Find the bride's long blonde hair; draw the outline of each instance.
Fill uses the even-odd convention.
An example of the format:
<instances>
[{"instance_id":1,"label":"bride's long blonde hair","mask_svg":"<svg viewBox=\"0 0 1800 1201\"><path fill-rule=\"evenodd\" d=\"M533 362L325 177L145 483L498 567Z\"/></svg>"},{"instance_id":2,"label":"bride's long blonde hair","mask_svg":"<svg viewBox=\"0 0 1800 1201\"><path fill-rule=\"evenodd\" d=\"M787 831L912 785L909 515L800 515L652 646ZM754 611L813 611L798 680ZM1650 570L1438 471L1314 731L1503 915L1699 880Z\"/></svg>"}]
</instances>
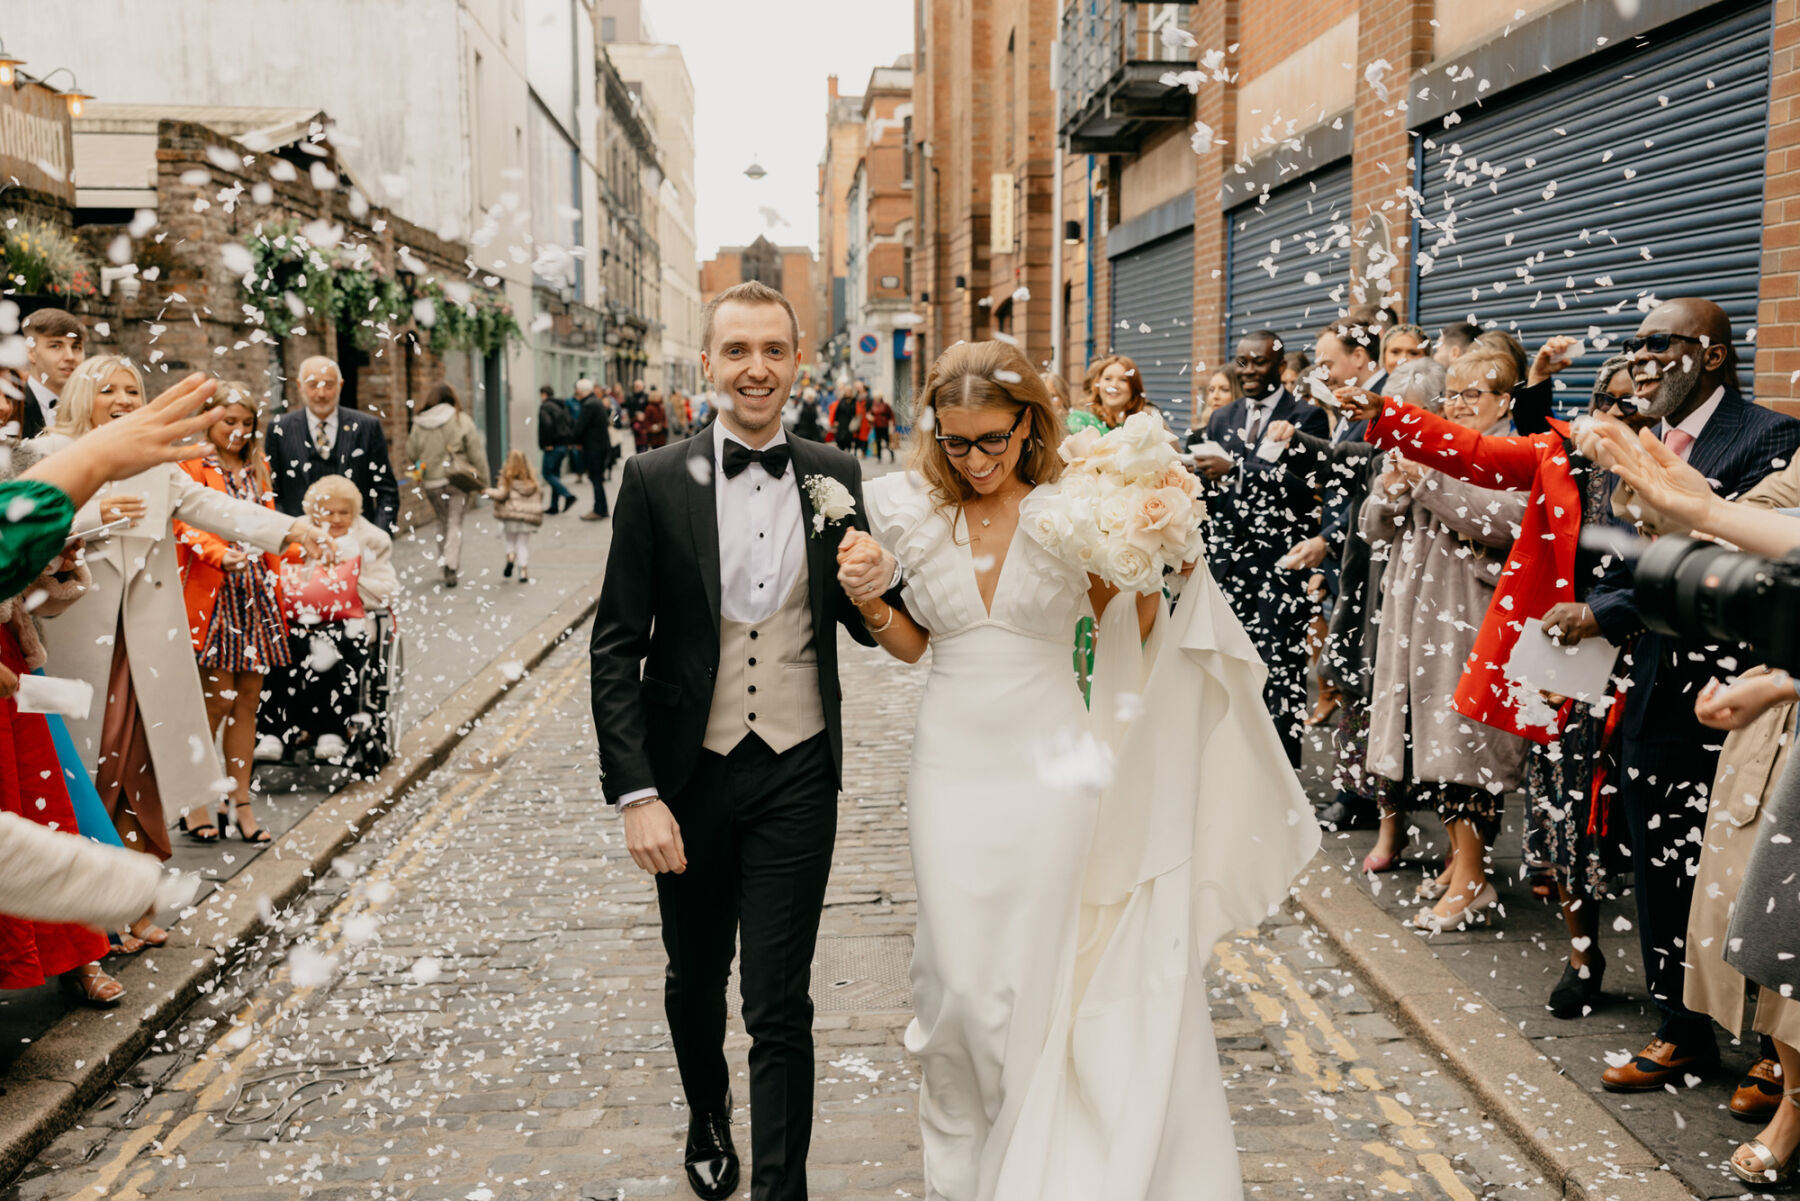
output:
<instances>
[{"instance_id":1,"label":"bride's long blonde hair","mask_svg":"<svg viewBox=\"0 0 1800 1201\"><path fill-rule=\"evenodd\" d=\"M1035 485L1056 481L1065 466L1057 450L1067 430L1054 401L1038 373L1015 345L997 340L957 343L939 356L929 372L921 401L921 415L914 428L912 452L913 468L924 478L939 506L958 506L974 496L974 490L954 467L935 439L938 412L955 408L998 410L1015 414L1024 409L1029 416L1017 435L1026 438L1016 469L1020 479Z\"/></svg>"}]
</instances>

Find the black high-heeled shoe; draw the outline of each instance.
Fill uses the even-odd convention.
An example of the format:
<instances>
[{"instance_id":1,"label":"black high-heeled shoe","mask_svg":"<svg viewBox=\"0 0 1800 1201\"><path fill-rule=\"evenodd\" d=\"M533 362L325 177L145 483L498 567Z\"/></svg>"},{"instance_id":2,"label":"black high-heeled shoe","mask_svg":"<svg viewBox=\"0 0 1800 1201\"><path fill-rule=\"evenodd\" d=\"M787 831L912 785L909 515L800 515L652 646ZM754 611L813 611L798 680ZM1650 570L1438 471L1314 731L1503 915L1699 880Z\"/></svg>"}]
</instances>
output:
<instances>
[{"instance_id":1,"label":"black high-heeled shoe","mask_svg":"<svg viewBox=\"0 0 1800 1201\"><path fill-rule=\"evenodd\" d=\"M188 827L185 811L178 820L178 829L184 836L198 843L207 844L217 843L220 839L219 829L212 822L205 823L192 827Z\"/></svg>"},{"instance_id":2,"label":"black high-heeled shoe","mask_svg":"<svg viewBox=\"0 0 1800 1201\"><path fill-rule=\"evenodd\" d=\"M258 830L253 834L246 833L242 823L231 821L226 810L220 810L218 821L221 829L228 831L235 828L242 841L254 845L265 845L272 842L272 836L266 828L259 825ZM248 810L252 807L249 802L235 803L233 808L239 811Z\"/></svg>"},{"instance_id":3,"label":"black high-heeled shoe","mask_svg":"<svg viewBox=\"0 0 1800 1201\"><path fill-rule=\"evenodd\" d=\"M1602 1001L1602 985L1606 962L1603 958L1596 957L1590 961L1585 979L1573 962L1569 963L1549 999L1547 1007L1553 1016L1565 1020L1577 1018L1599 1007Z\"/></svg>"}]
</instances>

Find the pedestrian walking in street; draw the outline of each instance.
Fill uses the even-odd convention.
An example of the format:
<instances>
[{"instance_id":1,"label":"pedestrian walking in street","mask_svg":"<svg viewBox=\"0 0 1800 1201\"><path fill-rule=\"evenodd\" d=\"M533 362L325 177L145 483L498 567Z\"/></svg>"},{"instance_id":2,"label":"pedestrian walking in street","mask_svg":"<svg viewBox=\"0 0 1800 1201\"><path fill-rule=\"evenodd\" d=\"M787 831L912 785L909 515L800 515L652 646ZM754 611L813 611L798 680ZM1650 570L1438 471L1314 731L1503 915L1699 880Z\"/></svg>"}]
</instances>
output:
<instances>
[{"instance_id":1,"label":"pedestrian walking in street","mask_svg":"<svg viewBox=\"0 0 1800 1201\"><path fill-rule=\"evenodd\" d=\"M860 420L859 408L862 402L862 386L860 382L852 389L848 389L841 393L832 412L832 419L835 447L845 453L854 455L857 451L856 431Z\"/></svg>"},{"instance_id":2,"label":"pedestrian walking in street","mask_svg":"<svg viewBox=\"0 0 1800 1201\"><path fill-rule=\"evenodd\" d=\"M427 392L422 411L414 418L407 442L407 456L438 521L439 561L445 588L458 586L464 517L471 495L488 487L489 475L485 446L473 420L461 411L459 396L449 384L437 383Z\"/></svg>"},{"instance_id":3,"label":"pedestrian walking in street","mask_svg":"<svg viewBox=\"0 0 1800 1201\"><path fill-rule=\"evenodd\" d=\"M546 385L540 389L540 402L537 419L537 439L541 454L541 466L544 480L551 492L551 504L547 511L551 516L574 506L575 494L560 479L561 461L574 442L574 424L563 401Z\"/></svg>"},{"instance_id":4,"label":"pedestrian walking in street","mask_svg":"<svg viewBox=\"0 0 1800 1201\"><path fill-rule=\"evenodd\" d=\"M542 491L523 452L515 448L507 455L495 487L486 493L494 502L496 516L501 520L506 559L503 577L511 578L516 569L520 583L529 583L529 554L531 538L542 524L544 513Z\"/></svg>"},{"instance_id":5,"label":"pedestrian walking in street","mask_svg":"<svg viewBox=\"0 0 1800 1201\"><path fill-rule=\"evenodd\" d=\"M560 398L568 418L568 428L572 431L580 416L581 409L586 397L596 391L594 381L584 377L577 380L573 395ZM561 465L577 482L585 476L585 462L579 445L571 442L562 452Z\"/></svg>"},{"instance_id":6,"label":"pedestrian walking in street","mask_svg":"<svg viewBox=\"0 0 1800 1201\"><path fill-rule=\"evenodd\" d=\"M574 432L574 444L580 449L589 483L593 490L592 506L590 511L581 515L581 521L595 521L605 519L609 513L605 486L614 452L612 437L612 410L605 395L590 389L583 401Z\"/></svg>"},{"instance_id":7,"label":"pedestrian walking in street","mask_svg":"<svg viewBox=\"0 0 1800 1201\"><path fill-rule=\"evenodd\" d=\"M802 394L792 431L795 437L815 442L823 442L824 432L820 419L820 411L817 394L810 389Z\"/></svg>"},{"instance_id":8,"label":"pedestrian walking in street","mask_svg":"<svg viewBox=\"0 0 1800 1201\"><path fill-rule=\"evenodd\" d=\"M337 474L351 479L364 494L364 510L375 524L392 534L399 511L398 486L390 460L389 443L378 418L339 405L344 380L339 365L332 359L315 355L302 362L300 385L304 408L283 414L271 424L265 446L278 510L295 517L304 516L304 494L313 482L326 475Z\"/></svg>"},{"instance_id":9,"label":"pedestrian walking in street","mask_svg":"<svg viewBox=\"0 0 1800 1201\"><path fill-rule=\"evenodd\" d=\"M669 435L667 408L659 390L651 389L643 409L643 425L645 445L647 449L656 449L667 444Z\"/></svg>"},{"instance_id":10,"label":"pedestrian walking in street","mask_svg":"<svg viewBox=\"0 0 1800 1201\"><path fill-rule=\"evenodd\" d=\"M689 1184L701 1198L723 1199L738 1188L739 1162L731 1137L732 1088L724 1051L727 981L738 946L743 1019L750 1037L751 1195L759 1201L804 1201L814 1097L813 1012L805 966L813 957L833 849L842 761L837 626L866 645L873 641L854 605L833 587L838 545L848 528L865 528L858 468L812 443L788 438L779 418L797 372L798 322L787 298L762 283L746 282L718 294L703 312L702 368L725 402L713 427L684 442L627 460L591 650L593 702L605 798L622 809L627 847L637 865L655 874L668 965L664 988L669 1031L690 1113L685 1163ZM896 573L892 556L879 555L854 579L858 591L889 588Z\"/></svg>"},{"instance_id":11,"label":"pedestrian walking in street","mask_svg":"<svg viewBox=\"0 0 1800 1201\"><path fill-rule=\"evenodd\" d=\"M199 665L209 731L219 736L232 789L229 811L220 811L217 829L222 833L235 829L245 842L261 844L272 840L253 813L250 785L259 709L266 673L289 664L288 637L278 595L279 559L273 554L259 554L179 520L174 524L190 636ZM258 400L246 383L222 381L210 402L225 414L209 433L213 456L181 463L179 468L199 484L230 497L275 508L262 446Z\"/></svg>"},{"instance_id":12,"label":"pedestrian walking in street","mask_svg":"<svg viewBox=\"0 0 1800 1201\"><path fill-rule=\"evenodd\" d=\"M891 462L896 458L891 439L895 415L891 406L883 396L876 394L871 402L868 415L870 433L869 454L879 463L884 450Z\"/></svg>"}]
</instances>

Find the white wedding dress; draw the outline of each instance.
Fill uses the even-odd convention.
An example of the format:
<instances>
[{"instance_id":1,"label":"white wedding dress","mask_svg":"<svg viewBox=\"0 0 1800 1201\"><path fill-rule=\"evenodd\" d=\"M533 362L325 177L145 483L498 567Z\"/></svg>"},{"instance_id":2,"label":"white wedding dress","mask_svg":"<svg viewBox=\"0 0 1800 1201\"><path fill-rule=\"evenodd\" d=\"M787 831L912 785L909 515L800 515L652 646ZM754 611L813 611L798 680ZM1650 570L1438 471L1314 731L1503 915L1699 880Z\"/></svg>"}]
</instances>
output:
<instances>
[{"instance_id":1,"label":"white wedding dress","mask_svg":"<svg viewBox=\"0 0 1800 1201\"><path fill-rule=\"evenodd\" d=\"M1141 645L1131 597L1110 605L1100 624L1091 720L1072 671L1073 629L1088 607L1086 573L1061 561L1030 537L1031 515L1051 490L1041 486L1026 499L988 611L982 606L966 531L933 504L917 475L896 472L864 487L871 531L904 565L907 610L931 635L931 667L918 718L908 790L909 825L919 905L912 983L915 1016L905 1040L922 1065L920 1113L929 1201L1221 1201L1242 1197L1231 1128L1202 975L1214 943L1233 928L1259 924L1319 846L1319 830L1261 699L1263 666L1204 566L1197 568L1176 611Z\"/></svg>"}]
</instances>

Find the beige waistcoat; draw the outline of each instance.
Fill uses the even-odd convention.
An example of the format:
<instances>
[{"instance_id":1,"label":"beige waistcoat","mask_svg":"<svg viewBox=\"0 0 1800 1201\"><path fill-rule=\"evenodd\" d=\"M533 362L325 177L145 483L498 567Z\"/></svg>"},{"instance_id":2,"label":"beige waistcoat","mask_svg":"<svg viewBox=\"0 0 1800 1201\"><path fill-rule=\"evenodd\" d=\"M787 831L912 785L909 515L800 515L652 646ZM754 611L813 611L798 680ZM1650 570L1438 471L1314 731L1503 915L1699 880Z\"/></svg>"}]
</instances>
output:
<instances>
[{"instance_id":1,"label":"beige waistcoat","mask_svg":"<svg viewBox=\"0 0 1800 1201\"><path fill-rule=\"evenodd\" d=\"M704 744L705 749L725 756L752 732L777 753L783 753L822 732L826 726L811 613L808 571L803 558L800 572L786 602L766 620L747 623L720 617L720 657Z\"/></svg>"}]
</instances>

